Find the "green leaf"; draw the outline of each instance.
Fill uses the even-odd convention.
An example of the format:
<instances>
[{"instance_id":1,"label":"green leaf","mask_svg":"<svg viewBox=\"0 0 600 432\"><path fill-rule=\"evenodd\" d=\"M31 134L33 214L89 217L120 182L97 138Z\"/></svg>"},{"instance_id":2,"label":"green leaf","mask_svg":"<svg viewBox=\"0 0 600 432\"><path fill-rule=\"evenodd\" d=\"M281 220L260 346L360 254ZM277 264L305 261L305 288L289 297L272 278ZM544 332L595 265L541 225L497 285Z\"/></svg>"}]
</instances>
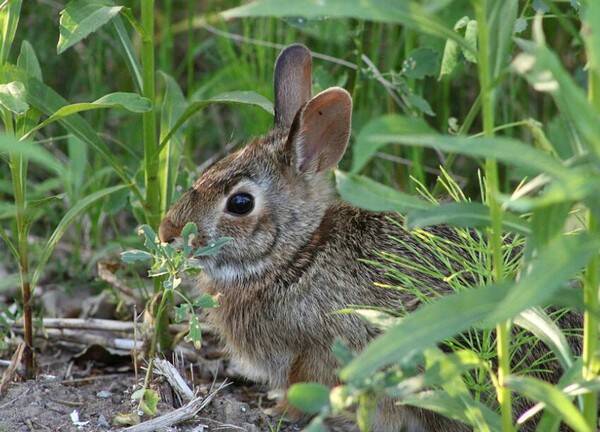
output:
<instances>
[{"instance_id":1,"label":"green leaf","mask_svg":"<svg viewBox=\"0 0 600 432\"><path fill-rule=\"evenodd\" d=\"M478 35L477 28L477 21L473 20L469 20L466 26L465 33L465 41L472 47L472 51L463 50L463 54L465 57L465 59L473 63L477 63L477 39Z\"/></svg>"},{"instance_id":2,"label":"green leaf","mask_svg":"<svg viewBox=\"0 0 600 432\"><path fill-rule=\"evenodd\" d=\"M506 378L506 385L513 390L518 392L530 399L543 402L548 409L560 415L565 423L578 432L592 432L592 430L587 424L582 415L571 402L569 397L560 390L552 385L543 381L530 377L512 375Z\"/></svg>"},{"instance_id":3,"label":"green leaf","mask_svg":"<svg viewBox=\"0 0 600 432\"><path fill-rule=\"evenodd\" d=\"M489 208L482 203L468 202L458 202L454 203L442 204L437 206L422 210L414 210L408 213L406 220L407 227L411 229L443 224L464 227L473 227L480 228L490 226L491 222ZM526 235L531 234L531 229L525 220L509 213L505 212L502 220L503 228L508 231Z\"/></svg>"},{"instance_id":4,"label":"green leaf","mask_svg":"<svg viewBox=\"0 0 600 432\"><path fill-rule=\"evenodd\" d=\"M308 414L316 414L329 405L329 388L319 383L295 383L289 389L287 395L288 401L296 408Z\"/></svg>"},{"instance_id":5,"label":"green leaf","mask_svg":"<svg viewBox=\"0 0 600 432\"><path fill-rule=\"evenodd\" d=\"M0 106L18 115L23 114L29 109L29 106L25 100L25 88L22 82L16 81L5 84L0 84Z\"/></svg>"},{"instance_id":6,"label":"green leaf","mask_svg":"<svg viewBox=\"0 0 600 432\"><path fill-rule=\"evenodd\" d=\"M84 211L99 200L126 187L125 185L119 185L99 190L85 197L72 206L64 215L43 247L39 260L32 278L32 285L34 288L45 266L55 247L69 227Z\"/></svg>"},{"instance_id":7,"label":"green leaf","mask_svg":"<svg viewBox=\"0 0 600 432\"><path fill-rule=\"evenodd\" d=\"M1 30L0 39L0 64L7 62L19 22L22 0L8 0L4 2L0 8L0 32Z\"/></svg>"},{"instance_id":8,"label":"green leaf","mask_svg":"<svg viewBox=\"0 0 600 432\"><path fill-rule=\"evenodd\" d=\"M192 255L196 257L201 256L212 256L218 253L221 248L230 241L233 239L229 237L222 237L204 247L198 248Z\"/></svg>"},{"instance_id":9,"label":"green leaf","mask_svg":"<svg viewBox=\"0 0 600 432\"><path fill-rule=\"evenodd\" d=\"M207 106L214 103L228 103L254 105L259 107L271 114L274 114L273 104L263 96L253 91L234 91L220 94L203 100L198 100L192 97L192 100L181 116L175 121L172 127L161 139L159 147L159 152L163 149L171 138L184 123L197 112Z\"/></svg>"},{"instance_id":10,"label":"green leaf","mask_svg":"<svg viewBox=\"0 0 600 432\"><path fill-rule=\"evenodd\" d=\"M204 293L198 298L194 301L193 306L195 308L214 308L219 306L219 304L215 296L213 296L207 293Z\"/></svg>"},{"instance_id":11,"label":"green leaf","mask_svg":"<svg viewBox=\"0 0 600 432\"><path fill-rule=\"evenodd\" d=\"M140 400L140 407L146 415L152 416L156 415L158 402L161 400L157 392L151 389L144 388L134 392L131 396L132 400Z\"/></svg>"},{"instance_id":12,"label":"green leaf","mask_svg":"<svg viewBox=\"0 0 600 432\"><path fill-rule=\"evenodd\" d=\"M402 360L411 353L418 352L450 337L466 330L479 322L491 326L499 322L512 318L524 310L541 304L551 297L558 288L584 266L592 255L597 252L600 242L583 235L578 236L560 237L551 242L545 250L541 251L537 259L532 262L530 272L515 283L504 282L500 284L465 290L426 304L403 319L400 323L372 341L350 364L341 370L340 377L345 381L357 381L365 378L382 366Z\"/></svg>"},{"instance_id":13,"label":"green leaf","mask_svg":"<svg viewBox=\"0 0 600 432\"><path fill-rule=\"evenodd\" d=\"M559 179L568 179L570 175L569 170L553 157L542 151L510 138L489 138L485 137L477 138L455 137L443 135L409 135L387 134L375 134L370 137L370 141L384 144L393 143L422 147L432 148L444 151L494 159L513 165L518 166L535 173L546 173Z\"/></svg>"},{"instance_id":14,"label":"green leaf","mask_svg":"<svg viewBox=\"0 0 600 432\"><path fill-rule=\"evenodd\" d=\"M24 40L21 45L21 50L17 59L17 66L23 70L29 75L39 80L39 81L43 81L43 77L40 65L38 59L32 46L28 41Z\"/></svg>"},{"instance_id":15,"label":"green leaf","mask_svg":"<svg viewBox=\"0 0 600 432\"><path fill-rule=\"evenodd\" d=\"M125 251L121 253L121 259L124 263L128 263L128 264L132 263L139 262L151 261L153 258L152 254L145 251L141 250L134 249L134 250Z\"/></svg>"},{"instance_id":16,"label":"green leaf","mask_svg":"<svg viewBox=\"0 0 600 432\"><path fill-rule=\"evenodd\" d=\"M120 108L136 113L149 112L152 108L152 104L150 100L135 93L115 92L104 96L92 102L86 103L79 103L63 106L56 111L45 120L28 132L27 136L32 136L34 132L43 128L52 123L81 112L99 109Z\"/></svg>"},{"instance_id":17,"label":"green leaf","mask_svg":"<svg viewBox=\"0 0 600 432\"><path fill-rule=\"evenodd\" d=\"M65 168L56 158L43 147L28 140L21 141L12 135L4 134L0 134L0 153L9 153L18 154L29 160L34 162L60 175L64 172Z\"/></svg>"},{"instance_id":18,"label":"green leaf","mask_svg":"<svg viewBox=\"0 0 600 432\"><path fill-rule=\"evenodd\" d=\"M202 332L200 323L198 318L195 314L191 314L189 322L189 331L185 338L186 342L192 342L195 348L199 350L201 348L202 340Z\"/></svg>"},{"instance_id":19,"label":"green leaf","mask_svg":"<svg viewBox=\"0 0 600 432\"><path fill-rule=\"evenodd\" d=\"M453 397L442 391L426 391L404 398L402 403L433 411L456 420L475 426L480 426L475 430L481 430L502 431L502 422L500 416L482 403L466 397Z\"/></svg>"},{"instance_id":20,"label":"green leaf","mask_svg":"<svg viewBox=\"0 0 600 432\"><path fill-rule=\"evenodd\" d=\"M0 68L0 83L5 83L13 81L22 81L25 85L27 98L27 102L39 111L49 116L69 103L49 87L37 79L30 76L20 69L10 65L5 65ZM124 184L128 184L138 199L142 200L143 198L139 189L131 180L131 176L127 173L120 161L114 156L114 152L102 141L94 128L78 114L76 114L60 119L59 122L66 128L68 132L74 135L85 143L93 148L106 160L121 179Z\"/></svg>"},{"instance_id":21,"label":"green leaf","mask_svg":"<svg viewBox=\"0 0 600 432\"><path fill-rule=\"evenodd\" d=\"M389 143L379 140L373 140L372 137L384 134L413 135L424 134L432 134L436 132L421 118L404 116L395 114L389 114L374 119L367 123L361 130L357 137L353 148L352 173L358 173L367 163L379 149Z\"/></svg>"},{"instance_id":22,"label":"green leaf","mask_svg":"<svg viewBox=\"0 0 600 432\"><path fill-rule=\"evenodd\" d=\"M345 173L336 169L335 176L337 189L340 194L342 199L356 206L373 211L385 211L406 212L412 210L418 210L430 208L432 204L412 195L406 194L389 187L363 176Z\"/></svg>"},{"instance_id":23,"label":"green leaf","mask_svg":"<svg viewBox=\"0 0 600 432\"><path fill-rule=\"evenodd\" d=\"M186 302L175 307L175 315L174 319L176 323L180 323L184 321L188 315L190 311L190 306Z\"/></svg>"},{"instance_id":24,"label":"green leaf","mask_svg":"<svg viewBox=\"0 0 600 432\"><path fill-rule=\"evenodd\" d=\"M176 133L172 134L170 139L166 143L160 154L160 160L159 181L160 185L162 210L164 214L171 205L172 198L175 192L176 180L179 171L178 169L184 144L184 136L183 132L180 128ZM182 91L174 78L161 72L165 85L165 89L161 111L160 124L160 140L162 141L185 111L187 107L187 102Z\"/></svg>"},{"instance_id":25,"label":"green leaf","mask_svg":"<svg viewBox=\"0 0 600 432\"><path fill-rule=\"evenodd\" d=\"M141 68L137 59L136 52L130 37L126 29L120 16L116 16L112 21L112 24L115 30L116 36L122 49L122 53L133 80L135 87L138 92L142 92L143 86Z\"/></svg>"},{"instance_id":26,"label":"green leaf","mask_svg":"<svg viewBox=\"0 0 600 432\"><path fill-rule=\"evenodd\" d=\"M518 14L519 8L519 0L492 0L488 2L488 16L489 34L494 36L489 38L489 49L491 73L492 79L496 79L506 67L507 63L511 58L511 54L513 39L513 31Z\"/></svg>"},{"instance_id":27,"label":"green leaf","mask_svg":"<svg viewBox=\"0 0 600 432\"><path fill-rule=\"evenodd\" d=\"M422 79L428 76L435 76L439 69L439 53L431 48L417 48L409 53L403 63L402 72L406 77L413 79Z\"/></svg>"},{"instance_id":28,"label":"green leaf","mask_svg":"<svg viewBox=\"0 0 600 432\"><path fill-rule=\"evenodd\" d=\"M326 17L331 18L355 18L361 20L402 24L402 25L420 32L446 39L454 40L466 49L470 49L462 37L448 27L433 14L438 10L435 5L422 6L414 1L391 2L384 0L312 0L289 2L283 2L279 0L259 0L225 11L220 14L225 20L235 18L258 17L301 17L309 19Z\"/></svg>"},{"instance_id":29,"label":"green leaf","mask_svg":"<svg viewBox=\"0 0 600 432\"><path fill-rule=\"evenodd\" d=\"M535 90L551 94L560 110L570 121L591 153L595 155L596 159L600 159L600 114L588 102L585 92L575 82L569 73L562 66L556 54L551 51L545 46L527 41L517 40L518 44L524 51L513 60L513 69L525 77Z\"/></svg>"},{"instance_id":30,"label":"green leaf","mask_svg":"<svg viewBox=\"0 0 600 432\"><path fill-rule=\"evenodd\" d=\"M458 61L460 50L459 45L453 40L447 40L443 52L438 80L441 80L444 76L449 75L452 73L458 63Z\"/></svg>"},{"instance_id":31,"label":"green leaf","mask_svg":"<svg viewBox=\"0 0 600 432\"><path fill-rule=\"evenodd\" d=\"M515 324L531 332L552 350L565 370L571 367L574 363L572 352L568 342L565 336L561 330L551 318L541 309L536 307L522 312L514 319Z\"/></svg>"},{"instance_id":32,"label":"green leaf","mask_svg":"<svg viewBox=\"0 0 600 432\"><path fill-rule=\"evenodd\" d=\"M58 54L62 53L69 48L82 40L92 33L96 31L117 15L123 8L123 6L112 6L109 2L100 0L72 0L60 13L59 29L60 35L57 47Z\"/></svg>"}]
</instances>

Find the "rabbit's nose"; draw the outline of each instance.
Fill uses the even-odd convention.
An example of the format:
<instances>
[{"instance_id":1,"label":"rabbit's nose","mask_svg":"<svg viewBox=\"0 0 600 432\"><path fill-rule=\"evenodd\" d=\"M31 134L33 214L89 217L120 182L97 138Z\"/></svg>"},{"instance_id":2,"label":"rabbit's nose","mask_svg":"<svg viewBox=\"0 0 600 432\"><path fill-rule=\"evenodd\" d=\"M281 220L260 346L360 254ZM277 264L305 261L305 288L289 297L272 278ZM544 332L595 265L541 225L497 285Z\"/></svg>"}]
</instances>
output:
<instances>
[{"instance_id":1,"label":"rabbit's nose","mask_svg":"<svg viewBox=\"0 0 600 432\"><path fill-rule=\"evenodd\" d=\"M179 237L181 233L182 227L179 226L173 223L169 217L165 217L162 221L159 227L159 235L160 241L165 243L169 243L175 239L175 238Z\"/></svg>"}]
</instances>

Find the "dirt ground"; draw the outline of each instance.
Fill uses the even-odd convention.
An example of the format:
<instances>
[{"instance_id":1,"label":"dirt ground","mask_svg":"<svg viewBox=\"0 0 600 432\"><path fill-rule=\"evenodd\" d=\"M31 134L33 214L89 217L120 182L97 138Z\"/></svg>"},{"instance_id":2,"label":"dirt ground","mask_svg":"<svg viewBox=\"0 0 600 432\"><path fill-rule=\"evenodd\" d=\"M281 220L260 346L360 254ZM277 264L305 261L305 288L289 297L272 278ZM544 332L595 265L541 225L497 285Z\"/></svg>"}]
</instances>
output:
<instances>
[{"instance_id":1,"label":"dirt ground","mask_svg":"<svg viewBox=\"0 0 600 432\"><path fill-rule=\"evenodd\" d=\"M131 400L131 395L143 378L144 371L140 368L137 381L131 359L126 356L109 355L98 347L90 347L77 354L61 346L45 347L38 359L40 365L38 378L32 381L12 383L0 400L0 432L65 431L80 431L85 432L117 430L121 427L113 424L116 414L137 412L137 402ZM191 421L179 424L163 430L168 431L278 431L285 432L300 431L301 427L269 415L268 411L274 404L262 386L244 380L229 371L226 359L216 359L204 365L179 363L181 374L199 395L205 396L226 379L230 384L218 392L212 401ZM157 416L179 407L178 401L168 384L158 379L153 382L153 388L161 394ZM216 342L209 340L208 350ZM142 416L142 421L147 420L148 416Z\"/></svg>"}]
</instances>

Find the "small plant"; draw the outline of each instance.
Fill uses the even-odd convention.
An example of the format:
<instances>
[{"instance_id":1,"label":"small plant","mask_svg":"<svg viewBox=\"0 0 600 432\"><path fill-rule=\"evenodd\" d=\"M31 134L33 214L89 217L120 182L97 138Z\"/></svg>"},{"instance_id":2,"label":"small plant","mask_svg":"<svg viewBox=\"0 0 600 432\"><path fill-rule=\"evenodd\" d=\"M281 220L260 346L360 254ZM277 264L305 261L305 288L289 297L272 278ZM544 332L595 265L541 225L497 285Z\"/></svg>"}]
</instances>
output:
<instances>
[{"instance_id":1,"label":"small plant","mask_svg":"<svg viewBox=\"0 0 600 432\"><path fill-rule=\"evenodd\" d=\"M153 395L147 395L149 382L152 375L152 362L160 343L160 336L169 330L164 328L168 325L168 317L166 313L169 305L174 303L174 297L178 296L184 302L175 309L175 318L176 322L182 322L187 318L189 324L186 340L193 343L198 350L201 346L202 336L200 322L195 310L199 308L212 308L218 306L217 299L209 294L204 294L193 302L179 289L184 275L196 275L202 270L198 261L199 257L215 255L231 238L222 238L205 246L197 247L193 244L198 232L196 224L190 222L186 224L181 233L182 241L181 246L160 241L155 231L148 225L142 225L138 230L138 234L143 236L145 250L132 250L126 251L121 254L122 261L128 264L141 262L150 263L148 276L158 281L161 289L147 307L154 318L154 327L148 355L149 363L143 388L137 396L140 401L140 408L148 399L153 400ZM161 346L163 350L171 346Z\"/></svg>"}]
</instances>

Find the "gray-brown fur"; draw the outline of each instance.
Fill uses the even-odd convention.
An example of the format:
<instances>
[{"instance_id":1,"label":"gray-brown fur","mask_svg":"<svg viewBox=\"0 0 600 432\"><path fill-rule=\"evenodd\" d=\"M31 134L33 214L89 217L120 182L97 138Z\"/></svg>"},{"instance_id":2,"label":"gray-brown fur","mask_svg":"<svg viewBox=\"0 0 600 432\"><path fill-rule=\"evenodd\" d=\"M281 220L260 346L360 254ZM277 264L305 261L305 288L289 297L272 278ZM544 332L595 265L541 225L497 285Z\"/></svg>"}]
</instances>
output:
<instances>
[{"instance_id":1,"label":"gray-brown fur","mask_svg":"<svg viewBox=\"0 0 600 432\"><path fill-rule=\"evenodd\" d=\"M330 346L337 337L358 352L379 332L356 315L334 313L353 304L412 310L420 303L404 291L376 287L373 282L389 282L382 270L363 261L378 260L378 251L411 256L416 262L427 252L409 235L389 220L390 215L365 211L342 203L334 196L327 171L338 163L345 149L350 128L351 103L346 91L332 88L308 101L310 84L306 82L307 50L297 45L280 56L286 63L276 66L276 74L288 71L296 64L305 69L290 76L276 75L276 127L273 132L225 158L209 168L169 211L159 230L161 240L167 241L179 235L186 222L195 222L199 229L198 244L204 244L225 236L233 238L215 257L204 258L200 286L207 292L220 295L220 307L210 312L209 319L222 335L231 354L241 361L253 378L264 380L274 388L284 389L298 381L315 381L334 386L337 382L336 372L337 364ZM469 430L466 426L426 411L396 405L392 400L384 399L379 405L374 431L450 431ZM228 196L238 191L248 192L255 196L255 209L246 216L233 216L223 209ZM417 252L410 251L393 240L392 236L405 236L404 240L413 244ZM443 293L450 288L432 280L436 291ZM299 109L289 129L290 109ZM450 230L441 227L433 229L444 235L452 235Z\"/></svg>"}]
</instances>

